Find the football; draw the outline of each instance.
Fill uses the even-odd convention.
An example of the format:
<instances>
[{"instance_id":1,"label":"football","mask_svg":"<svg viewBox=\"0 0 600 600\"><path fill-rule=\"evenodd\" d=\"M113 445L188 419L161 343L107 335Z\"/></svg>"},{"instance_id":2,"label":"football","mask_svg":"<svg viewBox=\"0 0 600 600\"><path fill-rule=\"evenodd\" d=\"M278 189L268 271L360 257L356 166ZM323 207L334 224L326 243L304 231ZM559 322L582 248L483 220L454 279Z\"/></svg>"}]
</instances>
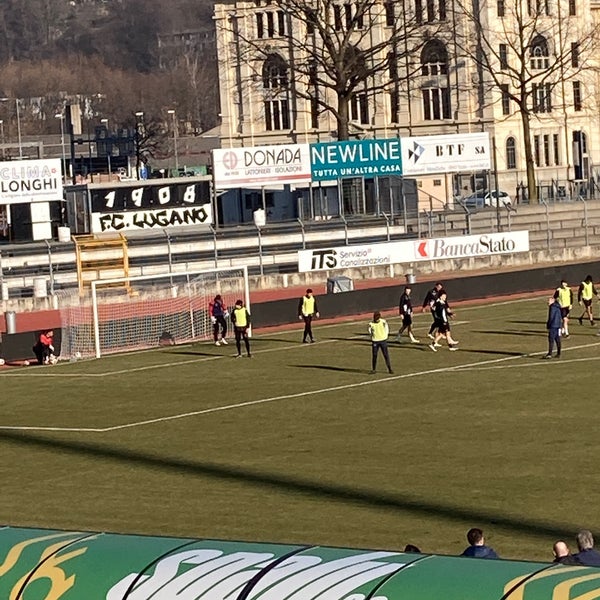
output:
<instances>
[{"instance_id":1,"label":"football","mask_svg":"<svg viewBox=\"0 0 600 600\"><path fill-rule=\"evenodd\" d=\"M0 358L0 366L4 365L5 364L5 360L2 358Z\"/></svg>"},{"instance_id":2,"label":"football","mask_svg":"<svg viewBox=\"0 0 600 600\"><path fill-rule=\"evenodd\" d=\"M23 366L28 366L30 365L30 361L28 360L26 360L22 362Z\"/></svg>"},{"instance_id":3,"label":"football","mask_svg":"<svg viewBox=\"0 0 600 600\"><path fill-rule=\"evenodd\" d=\"M51 354L49 358L49 363L53 365L55 365L58 361L57 357L53 354Z\"/></svg>"},{"instance_id":4,"label":"football","mask_svg":"<svg viewBox=\"0 0 600 600\"><path fill-rule=\"evenodd\" d=\"M78 359L78 360L82 358L81 352L77 351L75 354L75 358Z\"/></svg>"}]
</instances>

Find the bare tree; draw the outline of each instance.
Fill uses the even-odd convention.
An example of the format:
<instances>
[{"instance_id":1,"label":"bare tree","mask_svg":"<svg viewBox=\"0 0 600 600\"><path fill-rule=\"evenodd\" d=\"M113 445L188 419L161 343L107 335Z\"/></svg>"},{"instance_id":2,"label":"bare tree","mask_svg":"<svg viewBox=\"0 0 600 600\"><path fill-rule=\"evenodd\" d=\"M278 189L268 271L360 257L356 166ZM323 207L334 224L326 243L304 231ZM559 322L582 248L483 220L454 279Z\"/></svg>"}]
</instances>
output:
<instances>
[{"instance_id":1,"label":"bare tree","mask_svg":"<svg viewBox=\"0 0 600 600\"><path fill-rule=\"evenodd\" d=\"M254 77L264 82L274 95L281 89L288 89L293 118L298 118L297 99L304 99L308 103L312 128L318 128L318 117L325 112L330 114L336 119L338 140L347 140L351 134L351 107L353 102L358 106L375 97L378 91L389 90L393 103L399 101L398 63L409 64L408 57L419 51L425 41L422 27L406 8L407 3L390 0L360 0L350 3L341 3L334 0L279 0L280 15L278 20L258 23L258 36L248 34L235 16L227 26L230 34L242 47L236 59L237 64L250 64L255 70ZM274 37L270 29L277 28L280 40L264 39ZM410 77L411 73L406 71L404 77ZM433 34L431 26L428 33Z\"/></svg>"},{"instance_id":2,"label":"bare tree","mask_svg":"<svg viewBox=\"0 0 600 600\"><path fill-rule=\"evenodd\" d=\"M503 102L510 101L519 114L523 132L522 149L526 164L528 197L531 202L538 201L534 149L532 143L532 124L539 119L558 119L563 121L565 132L569 111L573 109L573 102L569 103L566 88L567 83L586 76L583 70L591 70L590 56L598 47L600 28L586 15L575 15L575 2L560 0L555 4L545 0L500 0L491 7L487 0L475 0L471 3L459 0L457 9L465 15L468 23L462 42L466 58L474 63L478 74L477 81L479 99L494 97Z\"/></svg>"}]
</instances>

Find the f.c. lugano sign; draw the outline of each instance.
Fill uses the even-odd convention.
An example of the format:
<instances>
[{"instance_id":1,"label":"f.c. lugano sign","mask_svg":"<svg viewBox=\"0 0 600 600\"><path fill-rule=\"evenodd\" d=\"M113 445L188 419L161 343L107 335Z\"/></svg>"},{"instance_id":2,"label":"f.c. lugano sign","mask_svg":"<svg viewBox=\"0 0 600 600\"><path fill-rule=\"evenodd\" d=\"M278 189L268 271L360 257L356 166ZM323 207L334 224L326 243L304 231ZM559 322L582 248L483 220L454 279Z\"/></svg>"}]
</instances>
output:
<instances>
[{"instance_id":1,"label":"f.c. lugano sign","mask_svg":"<svg viewBox=\"0 0 600 600\"><path fill-rule=\"evenodd\" d=\"M529 251L529 231L517 231L466 236L413 240L396 242L304 250L298 252L298 262L299 272L345 269L443 259L480 257Z\"/></svg>"},{"instance_id":2,"label":"f.c. lugano sign","mask_svg":"<svg viewBox=\"0 0 600 600\"><path fill-rule=\"evenodd\" d=\"M0 530L0 598L12 600L446 600L569 600L600 597L600 569L556 564L494 560L324 547L120 535L116 534L69 532L5 527Z\"/></svg>"}]
</instances>

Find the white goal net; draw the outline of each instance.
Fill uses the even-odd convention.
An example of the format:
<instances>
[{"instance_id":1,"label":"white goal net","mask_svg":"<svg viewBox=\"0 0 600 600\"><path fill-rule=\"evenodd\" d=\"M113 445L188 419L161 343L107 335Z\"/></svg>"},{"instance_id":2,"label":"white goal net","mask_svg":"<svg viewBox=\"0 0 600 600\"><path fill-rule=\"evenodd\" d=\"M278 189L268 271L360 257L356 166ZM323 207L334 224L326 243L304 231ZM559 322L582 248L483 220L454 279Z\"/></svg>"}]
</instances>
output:
<instances>
[{"instance_id":1,"label":"white goal net","mask_svg":"<svg viewBox=\"0 0 600 600\"><path fill-rule=\"evenodd\" d=\"M178 344L210 339L213 331L209 311L209 304L217 294L221 295L228 310L232 310L236 300L242 299L250 311L250 304L247 267L237 267L195 272L173 273L123 278L94 280L83 297L77 291L58 293L59 310L61 317L61 358L88 357L99 357L106 354L153 348L163 345Z\"/></svg>"}]
</instances>

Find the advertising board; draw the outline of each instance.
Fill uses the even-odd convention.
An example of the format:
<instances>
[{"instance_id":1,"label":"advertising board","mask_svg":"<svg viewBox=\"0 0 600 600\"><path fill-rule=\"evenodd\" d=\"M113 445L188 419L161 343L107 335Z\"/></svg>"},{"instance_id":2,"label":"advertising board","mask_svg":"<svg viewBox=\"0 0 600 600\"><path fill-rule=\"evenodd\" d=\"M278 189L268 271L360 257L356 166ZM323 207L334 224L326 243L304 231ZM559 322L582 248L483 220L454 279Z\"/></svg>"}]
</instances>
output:
<instances>
[{"instance_id":1,"label":"advertising board","mask_svg":"<svg viewBox=\"0 0 600 600\"><path fill-rule=\"evenodd\" d=\"M21 160L0 162L0 204L5 205L9 204L58 201L63 199L63 187L61 169L61 159Z\"/></svg>"},{"instance_id":2,"label":"advertising board","mask_svg":"<svg viewBox=\"0 0 600 600\"><path fill-rule=\"evenodd\" d=\"M485 132L454 135L438 135L402 138L401 143L402 167L404 176L470 171L489 170L491 166L490 145L489 134Z\"/></svg>"},{"instance_id":3,"label":"advertising board","mask_svg":"<svg viewBox=\"0 0 600 600\"><path fill-rule=\"evenodd\" d=\"M351 246L329 247L318 249L304 250L298 251L298 272L308 272L354 268L457 258L481 257L502 254L509 254L529 251L529 231L516 231L464 236L399 241L399 242L379 243Z\"/></svg>"},{"instance_id":4,"label":"advertising board","mask_svg":"<svg viewBox=\"0 0 600 600\"><path fill-rule=\"evenodd\" d=\"M402 163L399 137L389 139L373 139L311 144L310 149L312 176L312 181L323 181L334 180L345 177L367 177L402 175Z\"/></svg>"},{"instance_id":5,"label":"advertising board","mask_svg":"<svg viewBox=\"0 0 600 600\"><path fill-rule=\"evenodd\" d=\"M310 154L308 144L290 144L286 145L262 146L242 148L216 149L212 151L213 167L215 186L219 189L247 186L260 186L270 184L309 183L311 179Z\"/></svg>"}]
</instances>

